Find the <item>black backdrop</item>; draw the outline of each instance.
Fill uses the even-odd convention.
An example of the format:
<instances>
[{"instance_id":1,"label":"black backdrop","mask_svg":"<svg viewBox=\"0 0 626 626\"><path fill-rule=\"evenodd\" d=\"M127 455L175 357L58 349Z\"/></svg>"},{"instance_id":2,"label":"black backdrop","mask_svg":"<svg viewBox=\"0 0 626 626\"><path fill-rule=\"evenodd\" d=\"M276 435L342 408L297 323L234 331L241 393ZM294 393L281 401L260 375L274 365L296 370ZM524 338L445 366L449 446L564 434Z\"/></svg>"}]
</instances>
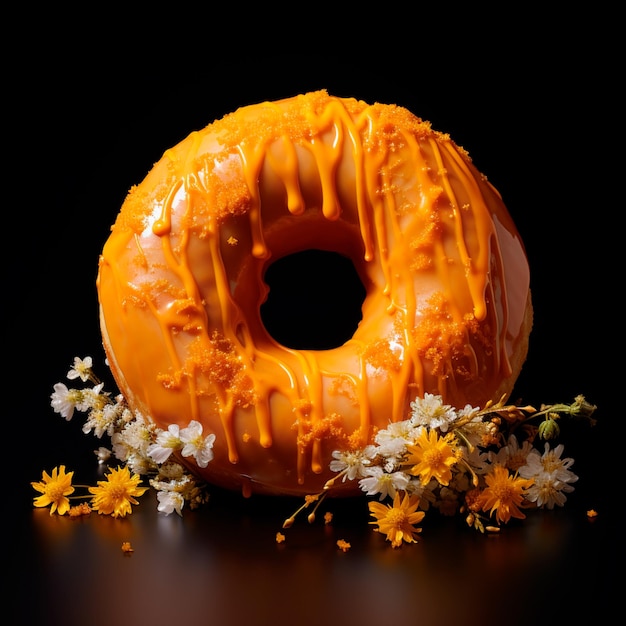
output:
<instances>
[{"instance_id":1,"label":"black backdrop","mask_svg":"<svg viewBox=\"0 0 626 626\"><path fill-rule=\"evenodd\" d=\"M622 160L609 147L620 142L612 86L615 82L613 41L605 35L592 50L588 38L611 21L611 16L579 16L565 29L559 20L482 16L451 31L446 16L392 20L379 9L341 27L332 13L316 13L288 28L275 16L216 18L180 10L163 18L160 28L95 11L90 17L66 16L38 14L36 28L25 27L18 49L5 59L6 136L11 138L5 181L6 198L3 329L10 357L5 366L9 402L4 416L20 511L31 509L30 482L58 463L78 467L95 446L82 435L78 421L66 422L49 409L52 384L62 381L75 356L92 355L97 365L103 361L98 327L95 283L98 255L129 187L141 180L164 151L195 130L243 105L323 88L335 95L404 105L462 144L503 196L528 248L536 318L529 357L514 393L528 403L569 401L580 392L598 406L599 425L591 432L575 432L570 450L581 478L579 507L595 501L618 510L615 438L619 414L617 378L623 343L620 293L623 282L618 220L623 202L616 167ZM346 34L355 40L334 46Z\"/></svg>"}]
</instances>

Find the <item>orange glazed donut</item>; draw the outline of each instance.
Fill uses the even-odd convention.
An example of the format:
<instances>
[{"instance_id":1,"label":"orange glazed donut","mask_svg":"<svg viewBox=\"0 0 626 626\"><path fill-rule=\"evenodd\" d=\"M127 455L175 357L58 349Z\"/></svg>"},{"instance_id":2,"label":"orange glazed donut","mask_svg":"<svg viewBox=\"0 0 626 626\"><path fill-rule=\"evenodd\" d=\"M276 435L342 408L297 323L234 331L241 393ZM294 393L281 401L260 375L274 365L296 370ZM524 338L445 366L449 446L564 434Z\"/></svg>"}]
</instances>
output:
<instances>
[{"instance_id":1,"label":"orange glazed donut","mask_svg":"<svg viewBox=\"0 0 626 626\"><path fill-rule=\"evenodd\" d=\"M203 469L182 458L192 472L216 485L249 493L299 495L318 492L333 474L328 468L334 450L369 444L376 430L408 417L409 402L425 392L442 395L444 402L460 408L509 395L526 357L532 318L528 264L523 243L500 196L458 145L404 108L335 97L321 91L242 108L190 136L164 154L142 183L130 190L102 252L97 280L104 347L113 376L130 405L160 428L200 421L204 434L215 433L214 459ZM331 349L295 349L278 343L266 330L260 311L269 294L264 273L274 261L304 250L328 250L350 259L365 289L361 321L350 339ZM336 488L339 495L361 493L356 481L347 481ZM299 311L289 311L297 324Z\"/></svg>"}]
</instances>

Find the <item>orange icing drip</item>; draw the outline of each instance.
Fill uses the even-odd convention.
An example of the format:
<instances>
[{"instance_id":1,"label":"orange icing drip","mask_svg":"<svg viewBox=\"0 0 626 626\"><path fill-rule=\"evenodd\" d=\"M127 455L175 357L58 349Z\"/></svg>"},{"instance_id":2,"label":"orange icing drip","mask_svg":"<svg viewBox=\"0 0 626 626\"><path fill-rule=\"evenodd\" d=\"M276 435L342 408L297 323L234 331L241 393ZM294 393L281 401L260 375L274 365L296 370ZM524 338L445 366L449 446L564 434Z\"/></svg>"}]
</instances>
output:
<instances>
[{"instance_id":1,"label":"orange icing drip","mask_svg":"<svg viewBox=\"0 0 626 626\"><path fill-rule=\"evenodd\" d=\"M509 295L503 278L495 291L489 277L504 273L496 221L510 233L526 283L524 250L496 192L478 175L464 151L403 108L329 97L324 91L283 101L247 107L193 134L181 145L168 151L143 184L131 190L101 257L98 285L108 356L118 383L159 426L196 418L223 437L228 462L244 463L244 452L256 444L269 451L278 439L292 446L298 484L303 485L308 474L323 474L330 452L349 440L366 442L376 428L406 417L407 399L428 391L458 403L490 399L502 378L511 374L510 349L522 329L509 324ZM325 224L344 222L360 234L359 255L345 251L371 281L364 309L372 313L346 344L332 351L292 350L259 335L262 288L256 286L269 260L313 245L309 230L318 228L323 241ZM464 383L478 380L483 389L481 398L464 393ZM291 229L283 238L275 234L283 222ZM249 492L251 480L241 482Z\"/></svg>"}]
</instances>

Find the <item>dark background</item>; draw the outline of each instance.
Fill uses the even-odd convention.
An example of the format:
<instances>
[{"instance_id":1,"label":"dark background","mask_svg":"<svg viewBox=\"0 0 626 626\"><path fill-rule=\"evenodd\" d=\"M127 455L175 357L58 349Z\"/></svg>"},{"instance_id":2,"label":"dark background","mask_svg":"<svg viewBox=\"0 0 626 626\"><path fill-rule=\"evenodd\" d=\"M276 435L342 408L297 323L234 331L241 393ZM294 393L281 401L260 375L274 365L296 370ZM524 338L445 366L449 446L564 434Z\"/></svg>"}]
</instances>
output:
<instances>
[{"instance_id":1,"label":"dark background","mask_svg":"<svg viewBox=\"0 0 626 626\"><path fill-rule=\"evenodd\" d=\"M551 559L533 561L540 532L522 530L495 549L499 575L517 582L515 610L500 620L484 606L486 602L503 611L509 600L491 598L479 582L488 556L465 529L431 528L430 558L442 584L424 597L447 607L444 556L462 600L458 614L468 623L506 623L583 613L602 617L613 599L610 579L603 572L624 542L615 522L621 503L619 474L620 360L623 353L622 260L618 217L623 210L619 149L622 124L615 115L618 47L607 28L616 19L610 14L556 16L466 12L453 28L445 12L437 16L390 14L381 6L341 24L330 10L306 10L289 26L271 10L219 17L177 7L164 12L156 24L96 10L88 16L38 12L19 24L20 45L5 57L5 127L10 146L5 155L5 218L3 330L9 354L5 368L9 401L3 410L14 492L6 512L24 531L25 557L16 559L19 602L36 623L45 616L55 625L70 608L54 605L51 577L85 566L97 585L98 565L67 553L52 551L59 537L31 520L32 482L58 463L91 472L96 441L82 434L80 416L69 423L51 411L49 401L54 383L63 381L74 357L90 355L107 381L99 334L95 283L98 255L129 187L141 180L165 151L193 131L244 105L324 88L332 94L405 106L466 148L479 168L501 192L524 240L530 261L535 320L528 359L514 394L530 404L570 401L580 392L598 407L598 425L590 430L574 424L564 435L580 480L565 509L547 518ZM275 545L264 555L253 528L275 521L264 503L243 504L224 495L233 519L216 505L218 530L239 532L238 567L245 567L240 546L252 547L251 566L263 571L274 557ZM371 547L370 528L346 558L340 579L356 581L346 596L368 587L363 574L397 577L397 586L417 584L408 556L398 563ZM309 587L312 615L323 616L325 603L338 602L333 589ZM194 540L207 549L197 518L187 527L184 554L193 561ZM539 587L535 565L548 569L553 592L532 595ZM321 572L337 567L334 550L326 562L313 545L312 563ZM140 513L133 533L154 533L160 523ZM528 569L527 588L505 566L520 558ZM290 566L306 569L308 535L302 530L302 549ZM588 524L583 514L590 507L601 511L595 527ZM272 569L254 579L272 587ZM289 596L289 578L282 574L277 584ZM220 566L229 568L227 548L222 547ZM86 535L75 541L98 542L99 535ZM69 602L82 607L80 593Z\"/></svg>"}]
</instances>

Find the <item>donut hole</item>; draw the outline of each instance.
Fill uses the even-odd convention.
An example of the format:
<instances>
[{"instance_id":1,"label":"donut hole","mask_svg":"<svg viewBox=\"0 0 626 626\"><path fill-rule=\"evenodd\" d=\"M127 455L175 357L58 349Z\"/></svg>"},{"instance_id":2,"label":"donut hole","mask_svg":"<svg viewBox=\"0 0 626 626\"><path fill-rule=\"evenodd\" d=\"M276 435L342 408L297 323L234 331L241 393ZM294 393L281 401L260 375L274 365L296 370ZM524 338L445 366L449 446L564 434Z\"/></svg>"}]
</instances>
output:
<instances>
[{"instance_id":1,"label":"donut hole","mask_svg":"<svg viewBox=\"0 0 626 626\"><path fill-rule=\"evenodd\" d=\"M353 336L362 318L362 307L366 294L366 290L351 260L339 253L315 249L310 249L294 253L276 260L265 271L264 279L269 289L267 298L260 308L261 319L270 336L285 347L297 350L328 350L341 346Z\"/></svg>"}]
</instances>

